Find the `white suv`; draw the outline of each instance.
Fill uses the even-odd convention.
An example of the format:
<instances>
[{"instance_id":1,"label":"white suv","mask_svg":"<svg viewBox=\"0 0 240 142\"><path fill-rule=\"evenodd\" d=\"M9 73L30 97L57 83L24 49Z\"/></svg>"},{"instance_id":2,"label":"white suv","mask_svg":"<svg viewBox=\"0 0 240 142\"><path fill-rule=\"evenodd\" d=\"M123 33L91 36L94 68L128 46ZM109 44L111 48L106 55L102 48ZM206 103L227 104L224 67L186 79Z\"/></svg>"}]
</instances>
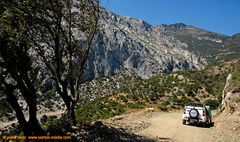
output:
<instances>
[{"instance_id":1,"label":"white suv","mask_svg":"<svg viewBox=\"0 0 240 142\"><path fill-rule=\"evenodd\" d=\"M189 103L191 104L186 105L184 109L184 112L182 116L182 123L185 124L188 122L189 123L197 123L205 125L203 126L208 126L212 125L212 114L209 106L207 106L202 104L194 103Z\"/></svg>"}]
</instances>

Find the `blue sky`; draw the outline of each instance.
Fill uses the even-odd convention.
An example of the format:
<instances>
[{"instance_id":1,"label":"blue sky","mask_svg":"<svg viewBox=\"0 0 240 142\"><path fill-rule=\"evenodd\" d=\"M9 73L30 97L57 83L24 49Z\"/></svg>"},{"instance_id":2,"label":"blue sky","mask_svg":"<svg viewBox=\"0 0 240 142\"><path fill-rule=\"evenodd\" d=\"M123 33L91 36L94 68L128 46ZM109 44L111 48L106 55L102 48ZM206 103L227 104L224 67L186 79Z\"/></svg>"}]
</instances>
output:
<instances>
[{"instance_id":1,"label":"blue sky","mask_svg":"<svg viewBox=\"0 0 240 142\"><path fill-rule=\"evenodd\" d=\"M232 35L240 32L240 0L101 0L103 6L112 11L120 15L133 17L144 20L152 25L165 24L170 24L182 22L188 25L191 25L215 32L227 35Z\"/></svg>"}]
</instances>

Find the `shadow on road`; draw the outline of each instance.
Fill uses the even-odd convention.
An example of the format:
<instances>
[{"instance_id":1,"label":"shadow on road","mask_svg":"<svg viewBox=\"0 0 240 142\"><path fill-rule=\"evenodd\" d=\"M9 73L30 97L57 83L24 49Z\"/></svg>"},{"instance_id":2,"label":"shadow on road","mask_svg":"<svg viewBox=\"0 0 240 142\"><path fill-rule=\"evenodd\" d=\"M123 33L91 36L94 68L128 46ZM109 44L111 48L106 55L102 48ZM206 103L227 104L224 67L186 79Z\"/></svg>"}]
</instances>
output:
<instances>
[{"instance_id":1,"label":"shadow on road","mask_svg":"<svg viewBox=\"0 0 240 142\"><path fill-rule=\"evenodd\" d=\"M209 128L213 127L215 123L213 121L212 123L208 125L198 124L188 124L188 126L195 126L201 128Z\"/></svg>"},{"instance_id":2,"label":"shadow on road","mask_svg":"<svg viewBox=\"0 0 240 142\"><path fill-rule=\"evenodd\" d=\"M121 128L116 128L109 126L105 125L100 122L101 123L95 123L95 124L90 126L86 126L82 132L84 133L79 133L77 137L76 136L74 141L89 142L159 142L157 141L166 142L171 142L172 140L168 138L164 138L158 137L155 139L145 137L141 136L128 132Z\"/></svg>"}]
</instances>

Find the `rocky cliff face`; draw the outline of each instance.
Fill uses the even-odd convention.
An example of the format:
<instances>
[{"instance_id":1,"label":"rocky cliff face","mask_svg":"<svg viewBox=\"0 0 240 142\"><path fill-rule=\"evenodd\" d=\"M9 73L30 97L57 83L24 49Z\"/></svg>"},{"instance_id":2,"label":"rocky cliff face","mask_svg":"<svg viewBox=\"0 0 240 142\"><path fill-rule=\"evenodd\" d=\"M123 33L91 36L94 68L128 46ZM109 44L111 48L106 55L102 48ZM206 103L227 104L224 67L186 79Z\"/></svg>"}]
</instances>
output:
<instances>
[{"instance_id":1,"label":"rocky cliff face","mask_svg":"<svg viewBox=\"0 0 240 142\"><path fill-rule=\"evenodd\" d=\"M148 78L154 74L162 72L166 72L179 70L190 69L198 69L202 68L207 64L206 59L188 50L188 45L176 39L172 36L164 34L159 27L154 27L143 21L129 17L123 17L108 11L102 8L101 18L100 23L101 23L100 32L98 36L94 47L86 64L86 69L88 70L88 74L84 74L86 79L93 78L98 78L98 77L111 75L118 72L123 68L128 69L134 72L139 76L143 78Z\"/></svg>"},{"instance_id":2,"label":"rocky cliff face","mask_svg":"<svg viewBox=\"0 0 240 142\"><path fill-rule=\"evenodd\" d=\"M222 103L222 109L226 112L231 114L236 113L240 114L240 86L236 86L235 88L228 92L227 91L225 95L224 93L224 99Z\"/></svg>"},{"instance_id":3,"label":"rocky cliff face","mask_svg":"<svg viewBox=\"0 0 240 142\"><path fill-rule=\"evenodd\" d=\"M237 113L239 116L240 114L240 61L234 61L229 65L234 66L231 70L232 70L228 75L226 79L225 87L223 89L222 94L222 98L221 111L228 113L226 114L230 114Z\"/></svg>"},{"instance_id":4,"label":"rocky cliff face","mask_svg":"<svg viewBox=\"0 0 240 142\"><path fill-rule=\"evenodd\" d=\"M222 95L222 100L221 109L220 109L222 113L221 113L214 118L215 124L215 128L216 128L213 132L217 137L216 141L239 141L240 137L239 132L240 134L240 84L240 63L239 61L237 62L233 62L235 67L234 67L233 71L229 73L228 77L226 79L226 84L223 90Z\"/></svg>"},{"instance_id":5,"label":"rocky cliff face","mask_svg":"<svg viewBox=\"0 0 240 142\"><path fill-rule=\"evenodd\" d=\"M234 113L240 115L240 86L238 82L236 85L236 81L233 81L237 78L235 76L230 73L227 78L226 80L226 84L223 90L222 99L221 111L223 111L228 114L232 114Z\"/></svg>"}]
</instances>

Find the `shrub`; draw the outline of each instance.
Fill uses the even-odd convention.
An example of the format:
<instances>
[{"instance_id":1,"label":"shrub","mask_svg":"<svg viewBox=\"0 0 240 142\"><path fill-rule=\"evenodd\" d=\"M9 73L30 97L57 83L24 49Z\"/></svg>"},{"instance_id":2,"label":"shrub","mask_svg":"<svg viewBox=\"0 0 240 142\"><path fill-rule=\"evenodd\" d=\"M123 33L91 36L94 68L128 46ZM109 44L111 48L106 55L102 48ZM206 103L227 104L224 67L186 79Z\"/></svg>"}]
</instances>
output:
<instances>
[{"instance_id":1,"label":"shrub","mask_svg":"<svg viewBox=\"0 0 240 142\"><path fill-rule=\"evenodd\" d=\"M118 101L119 99L125 103L129 102L128 101L128 100L125 96L121 95L118 97L117 96Z\"/></svg>"},{"instance_id":2,"label":"shrub","mask_svg":"<svg viewBox=\"0 0 240 142\"><path fill-rule=\"evenodd\" d=\"M132 100L134 101L138 101L139 100L138 96L134 94L135 95L131 95Z\"/></svg>"},{"instance_id":3,"label":"shrub","mask_svg":"<svg viewBox=\"0 0 240 142\"><path fill-rule=\"evenodd\" d=\"M177 103L178 105L183 106L188 103L193 101L190 100L192 99L190 99L185 96L183 96L179 99L178 99Z\"/></svg>"},{"instance_id":4,"label":"shrub","mask_svg":"<svg viewBox=\"0 0 240 142\"><path fill-rule=\"evenodd\" d=\"M64 114L62 117L58 119L55 117L49 117L47 118L47 122L43 123L43 128L49 133L51 134L49 135L63 135L67 132L65 131L69 131L71 129L70 124L67 120L66 116Z\"/></svg>"},{"instance_id":5,"label":"shrub","mask_svg":"<svg viewBox=\"0 0 240 142\"><path fill-rule=\"evenodd\" d=\"M177 102L178 100L178 99L176 95L173 95L171 98L172 103L173 102Z\"/></svg>"},{"instance_id":6,"label":"shrub","mask_svg":"<svg viewBox=\"0 0 240 142\"><path fill-rule=\"evenodd\" d=\"M169 105L171 103L168 101L164 101L163 104L165 106Z\"/></svg>"},{"instance_id":7,"label":"shrub","mask_svg":"<svg viewBox=\"0 0 240 142\"><path fill-rule=\"evenodd\" d=\"M162 111L168 111L168 109L166 105L162 105L158 107L160 108L159 109Z\"/></svg>"},{"instance_id":8,"label":"shrub","mask_svg":"<svg viewBox=\"0 0 240 142\"><path fill-rule=\"evenodd\" d=\"M205 101L205 104L209 106L210 106L211 109L217 109L218 108L220 104L218 100L215 100L209 99Z\"/></svg>"},{"instance_id":9,"label":"shrub","mask_svg":"<svg viewBox=\"0 0 240 142\"><path fill-rule=\"evenodd\" d=\"M127 106L131 109L143 109L144 107L144 103L140 102L135 102L137 103L128 103Z\"/></svg>"},{"instance_id":10,"label":"shrub","mask_svg":"<svg viewBox=\"0 0 240 142\"><path fill-rule=\"evenodd\" d=\"M194 83L195 84L188 84L185 86L185 90L188 96L194 96L194 93L192 92L196 92L198 88L198 85Z\"/></svg>"},{"instance_id":11,"label":"shrub","mask_svg":"<svg viewBox=\"0 0 240 142\"><path fill-rule=\"evenodd\" d=\"M124 107L127 107L119 103L112 101L110 101L105 98L100 98L89 102L82 106L78 109L77 108L76 114L77 114L76 116L77 120L78 120L83 123L86 123L98 120L99 119L106 119L112 117L116 115L119 115L125 112L126 108Z\"/></svg>"},{"instance_id":12,"label":"shrub","mask_svg":"<svg viewBox=\"0 0 240 142\"><path fill-rule=\"evenodd\" d=\"M177 109L178 108L174 105L171 105L172 110L173 109Z\"/></svg>"},{"instance_id":13,"label":"shrub","mask_svg":"<svg viewBox=\"0 0 240 142\"><path fill-rule=\"evenodd\" d=\"M56 90L55 89L52 89L48 90L41 95L45 96L43 97L49 99L53 96L55 96L52 94L55 94Z\"/></svg>"},{"instance_id":14,"label":"shrub","mask_svg":"<svg viewBox=\"0 0 240 142\"><path fill-rule=\"evenodd\" d=\"M233 78L238 81L240 81L240 66L236 66L234 69L233 74Z\"/></svg>"},{"instance_id":15,"label":"shrub","mask_svg":"<svg viewBox=\"0 0 240 142\"><path fill-rule=\"evenodd\" d=\"M198 99L195 95L194 99L195 100L193 101L200 102L199 97Z\"/></svg>"}]
</instances>

